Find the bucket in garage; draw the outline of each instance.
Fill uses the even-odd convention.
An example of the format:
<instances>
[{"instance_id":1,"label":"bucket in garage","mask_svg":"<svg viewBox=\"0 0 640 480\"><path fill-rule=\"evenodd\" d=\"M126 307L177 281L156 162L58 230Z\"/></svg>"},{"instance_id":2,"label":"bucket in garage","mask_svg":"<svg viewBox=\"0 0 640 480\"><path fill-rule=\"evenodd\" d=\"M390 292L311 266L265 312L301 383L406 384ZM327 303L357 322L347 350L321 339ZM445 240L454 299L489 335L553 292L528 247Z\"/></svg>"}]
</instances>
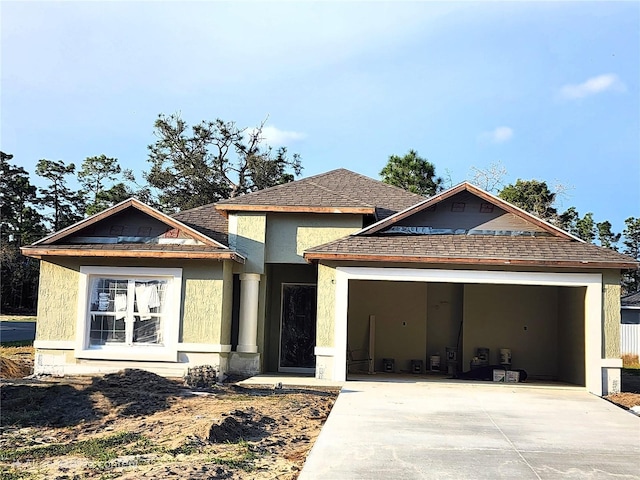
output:
<instances>
[{"instance_id":1,"label":"bucket in garage","mask_svg":"<svg viewBox=\"0 0 640 480\"><path fill-rule=\"evenodd\" d=\"M447 371L448 375L455 376L457 373L457 347L446 347L445 351L446 355L447 367Z\"/></svg>"},{"instance_id":2,"label":"bucket in garage","mask_svg":"<svg viewBox=\"0 0 640 480\"><path fill-rule=\"evenodd\" d=\"M499 351L499 356L500 362L498 362L502 365L511 365L512 356L511 355L511 350L507 348L501 348Z\"/></svg>"},{"instance_id":3,"label":"bucket in garage","mask_svg":"<svg viewBox=\"0 0 640 480\"><path fill-rule=\"evenodd\" d=\"M490 363L490 348L478 347L476 350L476 356L478 360L478 366L488 366Z\"/></svg>"},{"instance_id":4,"label":"bucket in garage","mask_svg":"<svg viewBox=\"0 0 640 480\"><path fill-rule=\"evenodd\" d=\"M440 355L438 354L439 355L434 355L430 356L430 370L433 371L439 371L440 369Z\"/></svg>"}]
</instances>

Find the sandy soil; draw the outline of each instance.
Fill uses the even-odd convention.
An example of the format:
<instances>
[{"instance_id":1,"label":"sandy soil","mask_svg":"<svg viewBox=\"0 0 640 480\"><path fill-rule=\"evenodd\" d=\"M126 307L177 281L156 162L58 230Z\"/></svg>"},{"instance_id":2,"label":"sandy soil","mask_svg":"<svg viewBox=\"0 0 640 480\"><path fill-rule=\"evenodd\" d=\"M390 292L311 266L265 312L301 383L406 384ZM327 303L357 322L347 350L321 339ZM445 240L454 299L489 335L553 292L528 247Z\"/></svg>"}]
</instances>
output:
<instances>
[{"instance_id":1,"label":"sandy soil","mask_svg":"<svg viewBox=\"0 0 640 480\"><path fill-rule=\"evenodd\" d=\"M264 388L243 388L232 384L196 392L184 387L181 382L163 378L142 370L126 370L122 372L91 378L83 377L43 380L27 379L1 382L0 391L2 397L0 453L1 476L27 474L25 478L70 479L80 478L121 479L156 478L295 479L336 398L336 390L300 390Z\"/></svg>"},{"instance_id":2,"label":"sandy soil","mask_svg":"<svg viewBox=\"0 0 640 480\"><path fill-rule=\"evenodd\" d=\"M313 444L336 399L337 390L307 389L244 388L233 384L218 385L205 389L192 389L185 386L183 381L167 379L141 370L129 370L103 376L30 379L6 377L21 377L32 372L33 349L22 347L2 350L0 379L0 478L63 479L132 479L145 478L236 479L296 479ZM604 398L624 408L640 405L640 375L622 374L622 392Z\"/></svg>"}]
</instances>

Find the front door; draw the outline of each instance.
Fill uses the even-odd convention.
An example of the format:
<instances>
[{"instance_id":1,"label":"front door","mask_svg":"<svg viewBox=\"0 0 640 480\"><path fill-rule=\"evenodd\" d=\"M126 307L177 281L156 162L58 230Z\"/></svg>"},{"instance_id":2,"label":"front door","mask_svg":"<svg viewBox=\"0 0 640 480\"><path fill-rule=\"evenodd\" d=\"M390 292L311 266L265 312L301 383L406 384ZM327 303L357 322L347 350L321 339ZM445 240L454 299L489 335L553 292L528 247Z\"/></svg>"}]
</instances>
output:
<instances>
[{"instance_id":1,"label":"front door","mask_svg":"<svg viewBox=\"0 0 640 480\"><path fill-rule=\"evenodd\" d=\"M316 338L316 284L304 284L282 283L282 299L280 341L279 372L308 373L313 373L315 366L314 350Z\"/></svg>"}]
</instances>

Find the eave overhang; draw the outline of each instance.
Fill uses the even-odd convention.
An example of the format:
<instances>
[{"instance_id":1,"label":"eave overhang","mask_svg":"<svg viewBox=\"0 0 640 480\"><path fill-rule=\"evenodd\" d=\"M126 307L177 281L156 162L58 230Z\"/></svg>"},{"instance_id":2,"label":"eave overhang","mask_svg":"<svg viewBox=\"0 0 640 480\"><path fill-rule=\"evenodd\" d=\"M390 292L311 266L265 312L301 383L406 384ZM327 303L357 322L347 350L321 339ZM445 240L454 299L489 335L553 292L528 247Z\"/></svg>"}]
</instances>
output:
<instances>
[{"instance_id":1,"label":"eave overhang","mask_svg":"<svg viewBox=\"0 0 640 480\"><path fill-rule=\"evenodd\" d=\"M220 213L226 217L233 212L259 212L282 213L306 213L329 214L353 214L374 215L376 211L375 207L361 207L347 206L343 207L311 206L298 205L290 206L258 205L226 204L216 204L215 207Z\"/></svg>"},{"instance_id":2,"label":"eave overhang","mask_svg":"<svg viewBox=\"0 0 640 480\"><path fill-rule=\"evenodd\" d=\"M438 257L407 255L380 255L349 253L335 253L305 252L302 257L309 263L324 261L348 261L371 262L402 263L437 264L464 265L506 266L551 267L589 269L609 269L634 270L638 268L638 264L627 262L610 262L572 261L533 259L484 258L462 257Z\"/></svg>"},{"instance_id":3,"label":"eave overhang","mask_svg":"<svg viewBox=\"0 0 640 480\"><path fill-rule=\"evenodd\" d=\"M245 258L236 252L231 250L213 251L187 251L181 250L145 249L137 249L133 248L123 249L112 249L108 250L100 249L91 249L87 248L81 249L73 248L62 246L52 246L44 245L42 246L31 246L21 247L22 254L29 257L40 259L44 257L83 257L124 258L144 258L167 259L196 259L217 260L221 261L226 260L231 260L241 264L245 264Z\"/></svg>"}]
</instances>

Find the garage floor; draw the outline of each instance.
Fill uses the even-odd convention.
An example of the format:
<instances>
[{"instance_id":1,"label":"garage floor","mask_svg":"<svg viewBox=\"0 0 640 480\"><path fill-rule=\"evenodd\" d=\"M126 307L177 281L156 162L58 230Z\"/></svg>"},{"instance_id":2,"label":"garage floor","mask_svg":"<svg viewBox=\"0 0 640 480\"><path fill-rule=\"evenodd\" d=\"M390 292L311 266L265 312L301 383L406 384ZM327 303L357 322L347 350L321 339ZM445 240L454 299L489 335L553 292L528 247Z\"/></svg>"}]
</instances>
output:
<instances>
[{"instance_id":1,"label":"garage floor","mask_svg":"<svg viewBox=\"0 0 640 480\"><path fill-rule=\"evenodd\" d=\"M439 382L403 377L374 381L363 378L346 382L324 427L309 456L299 479L490 479L600 479L611 478L640 479L640 418L578 387L495 384L488 382Z\"/></svg>"}]
</instances>

